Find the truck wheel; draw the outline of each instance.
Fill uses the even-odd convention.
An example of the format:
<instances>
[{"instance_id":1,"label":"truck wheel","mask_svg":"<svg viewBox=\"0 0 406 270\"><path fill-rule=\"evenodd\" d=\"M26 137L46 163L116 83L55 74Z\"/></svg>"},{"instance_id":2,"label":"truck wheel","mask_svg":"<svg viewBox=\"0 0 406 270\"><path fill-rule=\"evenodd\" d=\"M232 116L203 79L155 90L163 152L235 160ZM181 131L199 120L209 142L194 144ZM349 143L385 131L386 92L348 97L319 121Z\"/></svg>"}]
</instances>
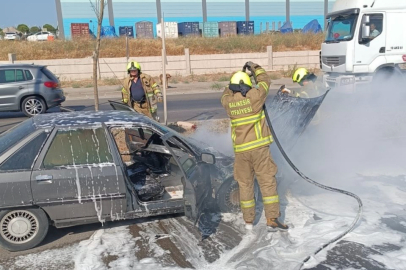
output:
<instances>
[{"instance_id":1,"label":"truck wheel","mask_svg":"<svg viewBox=\"0 0 406 270\"><path fill-rule=\"evenodd\" d=\"M40 209L23 209L19 210L10 210L0 211L0 245L7 250L12 251L21 251L33 248L41 243L47 234L49 226L49 222L45 213Z\"/></svg>"},{"instance_id":2,"label":"truck wheel","mask_svg":"<svg viewBox=\"0 0 406 270\"><path fill-rule=\"evenodd\" d=\"M240 204L239 186L237 181L232 178L228 178L220 187L216 197L217 203L219 208L221 212L226 213L237 213L241 211ZM255 180L254 189L254 196L257 201L260 197L259 192L259 186Z\"/></svg>"},{"instance_id":3,"label":"truck wheel","mask_svg":"<svg viewBox=\"0 0 406 270\"><path fill-rule=\"evenodd\" d=\"M46 112L46 105L42 98L37 97L33 96L31 96L24 99L21 105L21 109L24 114L29 117L32 117L36 115L41 114Z\"/></svg>"}]
</instances>

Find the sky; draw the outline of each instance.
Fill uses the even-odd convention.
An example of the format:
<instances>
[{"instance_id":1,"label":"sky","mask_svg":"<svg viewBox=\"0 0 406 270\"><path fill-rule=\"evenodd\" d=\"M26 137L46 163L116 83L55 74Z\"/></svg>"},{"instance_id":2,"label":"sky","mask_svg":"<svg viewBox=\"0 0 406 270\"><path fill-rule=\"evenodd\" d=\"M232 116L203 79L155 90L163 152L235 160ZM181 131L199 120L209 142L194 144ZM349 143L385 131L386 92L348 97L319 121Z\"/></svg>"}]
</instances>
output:
<instances>
[{"instance_id":1,"label":"sky","mask_svg":"<svg viewBox=\"0 0 406 270\"><path fill-rule=\"evenodd\" d=\"M14 1L6 0L0 0L1 5L0 12L0 28L3 28L13 26L15 27L19 24L26 24L30 27L35 26L42 26L47 23L57 27L57 18L55 4L55 0L12 0Z\"/></svg>"}]
</instances>

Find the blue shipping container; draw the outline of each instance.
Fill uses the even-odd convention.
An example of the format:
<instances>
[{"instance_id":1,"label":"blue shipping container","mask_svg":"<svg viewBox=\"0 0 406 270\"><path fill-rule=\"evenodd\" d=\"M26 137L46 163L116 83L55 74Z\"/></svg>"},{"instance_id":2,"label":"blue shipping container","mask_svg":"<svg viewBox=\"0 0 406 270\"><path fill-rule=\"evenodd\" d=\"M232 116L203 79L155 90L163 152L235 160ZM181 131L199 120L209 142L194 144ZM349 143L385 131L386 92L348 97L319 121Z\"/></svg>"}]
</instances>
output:
<instances>
[{"instance_id":1,"label":"blue shipping container","mask_svg":"<svg viewBox=\"0 0 406 270\"><path fill-rule=\"evenodd\" d=\"M101 29L101 37L106 37L110 38L115 37L117 36L115 32L115 28L112 26L103 26Z\"/></svg>"},{"instance_id":2,"label":"blue shipping container","mask_svg":"<svg viewBox=\"0 0 406 270\"><path fill-rule=\"evenodd\" d=\"M254 21L238 21L237 24L237 34L241 34L245 35L254 34Z\"/></svg>"},{"instance_id":3,"label":"blue shipping container","mask_svg":"<svg viewBox=\"0 0 406 270\"><path fill-rule=\"evenodd\" d=\"M134 38L134 30L133 26L120 26L119 29L119 35L122 36L126 36Z\"/></svg>"},{"instance_id":4,"label":"blue shipping container","mask_svg":"<svg viewBox=\"0 0 406 270\"><path fill-rule=\"evenodd\" d=\"M199 22L180 22L182 23L178 23L178 35L181 36L200 36L199 26Z\"/></svg>"}]
</instances>

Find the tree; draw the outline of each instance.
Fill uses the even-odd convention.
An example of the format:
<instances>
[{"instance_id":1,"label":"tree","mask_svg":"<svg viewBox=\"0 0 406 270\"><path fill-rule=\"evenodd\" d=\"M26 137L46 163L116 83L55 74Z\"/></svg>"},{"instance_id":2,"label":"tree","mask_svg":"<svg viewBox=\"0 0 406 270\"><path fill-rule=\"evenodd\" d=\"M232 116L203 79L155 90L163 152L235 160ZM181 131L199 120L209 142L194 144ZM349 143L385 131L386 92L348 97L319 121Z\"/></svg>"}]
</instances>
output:
<instances>
[{"instance_id":1,"label":"tree","mask_svg":"<svg viewBox=\"0 0 406 270\"><path fill-rule=\"evenodd\" d=\"M92 0L89 0L92 7L96 15L98 23L97 34L96 42L96 46L95 50L93 54L93 77L94 85L95 107L95 111L99 111L98 85L97 87L97 71L99 60L100 45L101 27L104 14L104 9L106 5L106 1L104 0L95 0L96 4L93 3Z\"/></svg>"},{"instance_id":2,"label":"tree","mask_svg":"<svg viewBox=\"0 0 406 270\"><path fill-rule=\"evenodd\" d=\"M17 30L22 33L26 33L30 32L30 28L25 24L20 24L17 26Z\"/></svg>"},{"instance_id":3,"label":"tree","mask_svg":"<svg viewBox=\"0 0 406 270\"><path fill-rule=\"evenodd\" d=\"M41 29L39 27L35 26L34 26L30 28L29 32L32 33L36 33L41 31Z\"/></svg>"},{"instance_id":4,"label":"tree","mask_svg":"<svg viewBox=\"0 0 406 270\"><path fill-rule=\"evenodd\" d=\"M0 28L0 36L4 36L4 33L2 28Z\"/></svg>"},{"instance_id":5,"label":"tree","mask_svg":"<svg viewBox=\"0 0 406 270\"><path fill-rule=\"evenodd\" d=\"M45 24L44 26L43 24L43 28L47 29L47 31L54 33L56 32L56 30L53 26L49 24Z\"/></svg>"}]
</instances>

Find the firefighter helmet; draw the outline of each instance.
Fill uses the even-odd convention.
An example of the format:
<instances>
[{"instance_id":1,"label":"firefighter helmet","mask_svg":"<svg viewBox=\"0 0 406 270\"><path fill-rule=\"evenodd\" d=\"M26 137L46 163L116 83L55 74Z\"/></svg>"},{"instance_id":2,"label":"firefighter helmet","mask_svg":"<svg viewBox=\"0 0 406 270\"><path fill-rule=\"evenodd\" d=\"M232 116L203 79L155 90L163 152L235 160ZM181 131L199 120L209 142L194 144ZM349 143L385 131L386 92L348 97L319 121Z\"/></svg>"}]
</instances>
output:
<instances>
[{"instance_id":1,"label":"firefighter helmet","mask_svg":"<svg viewBox=\"0 0 406 270\"><path fill-rule=\"evenodd\" d=\"M132 70L138 70L139 72L141 71L141 67L139 63L134 61L132 61L128 63L127 68L128 73Z\"/></svg>"},{"instance_id":2,"label":"firefighter helmet","mask_svg":"<svg viewBox=\"0 0 406 270\"><path fill-rule=\"evenodd\" d=\"M298 68L294 73L292 77L293 82L296 82L301 83L309 74L308 70L305 68Z\"/></svg>"},{"instance_id":3,"label":"firefighter helmet","mask_svg":"<svg viewBox=\"0 0 406 270\"><path fill-rule=\"evenodd\" d=\"M250 78L248 74L247 73L242 71L238 71L231 77L230 84L244 84L250 86L248 87L252 87L252 83Z\"/></svg>"},{"instance_id":4,"label":"firefighter helmet","mask_svg":"<svg viewBox=\"0 0 406 270\"><path fill-rule=\"evenodd\" d=\"M234 92L239 92L245 97L247 93L251 90L252 86L252 84L251 80L249 76L246 72L241 71L237 71L231 78L229 86L229 89L233 91Z\"/></svg>"}]
</instances>

